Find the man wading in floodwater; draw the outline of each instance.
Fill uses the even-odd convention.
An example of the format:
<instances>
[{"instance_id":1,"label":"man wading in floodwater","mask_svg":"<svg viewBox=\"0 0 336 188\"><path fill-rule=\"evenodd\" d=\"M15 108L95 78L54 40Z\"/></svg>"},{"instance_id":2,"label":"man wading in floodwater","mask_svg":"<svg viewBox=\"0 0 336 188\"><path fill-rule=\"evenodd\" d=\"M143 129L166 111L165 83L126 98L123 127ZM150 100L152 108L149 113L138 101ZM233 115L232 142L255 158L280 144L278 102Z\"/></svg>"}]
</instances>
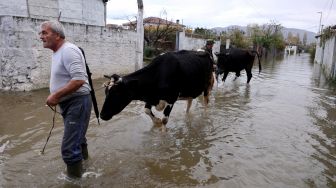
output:
<instances>
[{"instance_id":1,"label":"man wading in floodwater","mask_svg":"<svg viewBox=\"0 0 336 188\"><path fill-rule=\"evenodd\" d=\"M50 82L50 94L46 101L47 105L52 106L59 105L64 122L64 132L61 149L62 151L62 157L67 166L67 175L70 177L80 178L82 174L82 159L86 160L88 157L88 153L86 139L86 132L88 127L92 105L92 102L90 94L91 89L88 81L88 77L85 65L85 60L81 51L77 46L65 40L64 29L60 22L54 21L46 21L41 24L40 37L43 43L43 47L51 49L53 51L52 60Z\"/></svg>"}]
</instances>

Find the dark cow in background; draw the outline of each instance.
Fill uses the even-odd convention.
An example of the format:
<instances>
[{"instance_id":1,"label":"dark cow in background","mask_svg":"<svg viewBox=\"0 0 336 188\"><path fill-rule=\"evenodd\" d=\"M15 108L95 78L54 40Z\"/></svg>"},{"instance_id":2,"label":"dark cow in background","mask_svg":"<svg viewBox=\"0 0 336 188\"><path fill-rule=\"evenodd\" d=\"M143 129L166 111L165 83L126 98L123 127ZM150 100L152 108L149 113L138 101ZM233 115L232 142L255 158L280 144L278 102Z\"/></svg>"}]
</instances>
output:
<instances>
[{"instance_id":1,"label":"dark cow in background","mask_svg":"<svg viewBox=\"0 0 336 188\"><path fill-rule=\"evenodd\" d=\"M231 48L226 50L223 52L214 54L218 57L217 64L216 79L218 80L219 75L224 73L222 80L224 82L229 72L235 72L237 77L241 76L240 75L241 70L245 69L247 76L247 83L249 83L252 77L252 69L254 61L256 56L258 57L259 65L259 74L261 70L261 65L259 56L257 52L255 51L236 48Z\"/></svg>"},{"instance_id":2,"label":"dark cow in background","mask_svg":"<svg viewBox=\"0 0 336 188\"><path fill-rule=\"evenodd\" d=\"M213 84L213 62L208 53L201 52L187 51L183 51L176 52L169 52L165 54L157 56L149 65L139 70L125 76L121 77L115 74L111 76L111 82L110 86L106 88L106 97L100 115L101 119L105 120L109 120L115 115L119 113L133 100L140 100L146 102L145 111L151 118L156 125L158 120L163 124L162 129L165 130L165 126L168 122L168 118L175 102L179 99L191 99L189 102L203 93L206 105L207 105L209 93ZM164 116L162 120L155 117L151 110L151 106L156 106L158 110L164 110L163 112ZM189 109L191 103L188 103L187 112ZM168 105L162 105L164 101Z\"/></svg>"}]
</instances>

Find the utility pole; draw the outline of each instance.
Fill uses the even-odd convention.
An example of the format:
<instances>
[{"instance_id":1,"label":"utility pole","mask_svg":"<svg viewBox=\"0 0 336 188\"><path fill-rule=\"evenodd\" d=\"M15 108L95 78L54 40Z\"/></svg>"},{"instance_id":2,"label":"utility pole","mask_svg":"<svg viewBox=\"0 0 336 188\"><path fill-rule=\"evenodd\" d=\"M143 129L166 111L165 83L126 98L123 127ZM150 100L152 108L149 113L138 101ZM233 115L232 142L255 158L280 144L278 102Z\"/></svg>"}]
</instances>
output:
<instances>
[{"instance_id":1,"label":"utility pole","mask_svg":"<svg viewBox=\"0 0 336 188\"><path fill-rule=\"evenodd\" d=\"M29 2L30 1L26 0L27 8L27 13L29 19L30 17L30 11Z\"/></svg>"},{"instance_id":2,"label":"utility pole","mask_svg":"<svg viewBox=\"0 0 336 188\"><path fill-rule=\"evenodd\" d=\"M106 2L104 0L103 4L104 2L104 26L106 26Z\"/></svg>"},{"instance_id":3,"label":"utility pole","mask_svg":"<svg viewBox=\"0 0 336 188\"><path fill-rule=\"evenodd\" d=\"M321 28L322 12L320 11L321 12L316 12L320 14L319 26L318 33L319 34L321 34L322 33Z\"/></svg>"},{"instance_id":4,"label":"utility pole","mask_svg":"<svg viewBox=\"0 0 336 188\"><path fill-rule=\"evenodd\" d=\"M136 59L135 70L137 70L143 67L143 51L144 37L144 33L143 16L143 8L144 10L143 1L141 0L137 0L138 5L138 9L137 26L137 40Z\"/></svg>"}]
</instances>

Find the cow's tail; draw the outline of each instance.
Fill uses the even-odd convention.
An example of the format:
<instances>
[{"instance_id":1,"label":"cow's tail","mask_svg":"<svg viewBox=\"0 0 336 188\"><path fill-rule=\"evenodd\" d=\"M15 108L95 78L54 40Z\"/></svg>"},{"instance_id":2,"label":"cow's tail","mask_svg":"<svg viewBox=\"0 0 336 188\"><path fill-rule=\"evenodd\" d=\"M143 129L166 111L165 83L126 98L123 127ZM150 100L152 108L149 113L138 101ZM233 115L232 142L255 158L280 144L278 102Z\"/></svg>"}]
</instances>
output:
<instances>
[{"instance_id":1,"label":"cow's tail","mask_svg":"<svg viewBox=\"0 0 336 188\"><path fill-rule=\"evenodd\" d=\"M252 51L255 52L258 59L259 67L259 75L262 69L260 60L260 56L258 52L259 51Z\"/></svg>"}]
</instances>

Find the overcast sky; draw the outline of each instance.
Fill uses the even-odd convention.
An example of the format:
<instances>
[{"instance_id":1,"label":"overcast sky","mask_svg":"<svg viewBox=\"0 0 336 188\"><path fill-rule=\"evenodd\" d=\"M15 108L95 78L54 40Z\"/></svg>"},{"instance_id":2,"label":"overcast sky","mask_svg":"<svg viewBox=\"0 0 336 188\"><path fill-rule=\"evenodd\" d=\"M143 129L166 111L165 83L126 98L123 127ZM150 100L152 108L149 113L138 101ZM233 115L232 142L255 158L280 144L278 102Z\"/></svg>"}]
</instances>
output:
<instances>
[{"instance_id":1,"label":"overcast sky","mask_svg":"<svg viewBox=\"0 0 336 188\"><path fill-rule=\"evenodd\" d=\"M274 22L280 24L285 27L302 29L314 32L318 32L321 14L322 16L322 21L321 25L327 26L336 25L336 2L333 0L143 0L144 6L144 18L150 16L166 18L170 21L175 21L178 19L185 25L192 28L201 27L209 29L216 27L225 27L231 25L236 25L245 26L249 24L264 24ZM107 23L122 24L137 16L137 0L110 0L107 4Z\"/></svg>"}]
</instances>

